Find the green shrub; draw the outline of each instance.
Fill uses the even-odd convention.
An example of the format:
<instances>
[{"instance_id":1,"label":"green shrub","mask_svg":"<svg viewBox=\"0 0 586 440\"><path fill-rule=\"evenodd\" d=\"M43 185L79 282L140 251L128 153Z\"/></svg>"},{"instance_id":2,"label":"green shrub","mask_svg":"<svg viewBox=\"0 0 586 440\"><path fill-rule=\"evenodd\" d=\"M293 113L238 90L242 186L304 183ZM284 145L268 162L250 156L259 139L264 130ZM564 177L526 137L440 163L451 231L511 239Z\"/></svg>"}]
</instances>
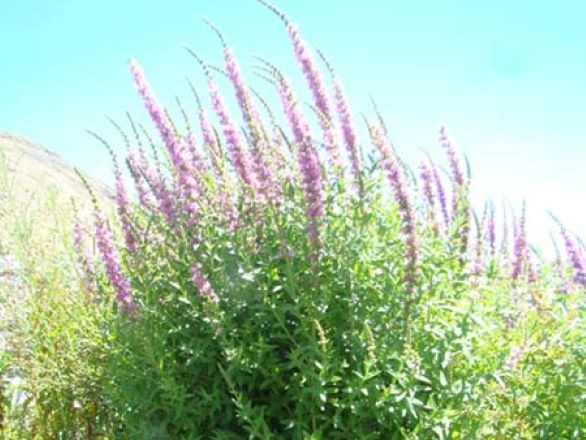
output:
<instances>
[{"instance_id":1,"label":"green shrub","mask_svg":"<svg viewBox=\"0 0 586 440\"><path fill-rule=\"evenodd\" d=\"M134 140L123 137L129 148L127 162L139 200L130 199L114 152L118 210L124 245L115 247L111 231L98 209L95 216L96 238L118 311L110 335L107 369L111 382L107 392L116 418L116 437L132 439L261 438L321 439L436 438L578 438L584 431L583 310L583 251L562 228L570 264L538 262L527 243L524 212L515 220L512 237L495 238L495 211L490 205L480 221L469 204L469 179L444 128L440 134L452 176L448 187L431 161L424 161L419 178L397 157L381 119L366 123L372 148L358 138L339 80L332 71L338 123L317 66L295 27L282 16L313 97L319 135L310 130L286 76L271 64L260 60L262 70L278 91L285 114L283 128L272 111L264 122L257 103L265 103L246 86L229 46L224 46L225 72L233 85L242 115L244 136L229 114L207 64L190 50L206 74L213 110L219 118L219 129L212 129L198 95L201 142L189 126L181 131L158 103L136 61L129 63L135 83L165 147L150 158L142 146L149 141L130 119Z\"/></svg>"}]
</instances>

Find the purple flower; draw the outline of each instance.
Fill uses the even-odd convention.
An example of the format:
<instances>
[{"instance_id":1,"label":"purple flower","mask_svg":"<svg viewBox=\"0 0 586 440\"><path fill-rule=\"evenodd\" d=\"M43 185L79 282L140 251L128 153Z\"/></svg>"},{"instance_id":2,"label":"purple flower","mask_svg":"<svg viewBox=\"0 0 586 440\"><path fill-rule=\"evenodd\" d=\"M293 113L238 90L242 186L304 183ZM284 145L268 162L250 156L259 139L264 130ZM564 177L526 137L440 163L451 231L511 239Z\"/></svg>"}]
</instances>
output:
<instances>
[{"instance_id":1,"label":"purple flower","mask_svg":"<svg viewBox=\"0 0 586 440\"><path fill-rule=\"evenodd\" d=\"M260 138L263 130L259 112L252 99L248 88L244 79L232 50L224 44L224 58L226 71L235 91L237 101L249 129L254 144Z\"/></svg>"},{"instance_id":2,"label":"purple flower","mask_svg":"<svg viewBox=\"0 0 586 440\"><path fill-rule=\"evenodd\" d=\"M496 236L495 215L495 211L494 207L491 202L488 213L486 232L491 255L495 255L496 245Z\"/></svg>"},{"instance_id":3,"label":"purple flower","mask_svg":"<svg viewBox=\"0 0 586 440\"><path fill-rule=\"evenodd\" d=\"M332 127L332 113L321 73L308 47L301 37L296 26L287 22L287 31L292 42L297 61L302 69L311 92L314 99L315 106L321 115L320 122L323 134L326 149L330 163L333 168L341 168L342 164L338 147Z\"/></svg>"},{"instance_id":4,"label":"purple flower","mask_svg":"<svg viewBox=\"0 0 586 440\"><path fill-rule=\"evenodd\" d=\"M157 128L161 137L168 151L179 180L180 195L183 200L188 213L192 219L196 217L198 213L197 199L201 191L194 177L194 170L192 166L192 159L189 158L189 152L183 139L179 139L175 134L173 127L163 108L159 104L146 79L143 72L134 59L129 60L129 66L134 78L135 85L144 102L145 106Z\"/></svg>"},{"instance_id":5,"label":"purple flower","mask_svg":"<svg viewBox=\"0 0 586 440\"><path fill-rule=\"evenodd\" d=\"M203 267L201 263L195 263L191 269L191 279L193 283L196 287L200 296L207 298L216 303L219 303L219 298L215 292L209 281L203 272Z\"/></svg>"},{"instance_id":6,"label":"purple flower","mask_svg":"<svg viewBox=\"0 0 586 440\"><path fill-rule=\"evenodd\" d=\"M413 209L412 203L403 169L397 157L383 131L382 127L374 125L369 127L372 139L375 146L381 154L381 165L393 190L395 198L399 206L399 210L402 221L402 228L407 247L407 262L405 266L405 274L404 278L407 285L408 293L413 293L415 286L414 282L418 276L417 269L419 254L415 215Z\"/></svg>"},{"instance_id":7,"label":"purple flower","mask_svg":"<svg viewBox=\"0 0 586 440\"><path fill-rule=\"evenodd\" d=\"M538 277L538 268L534 263L530 253L529 254L529 250L527 250L526 255L527 274L527 278L529 283L534 283L537 281Z\"/></svg>"},{"instance_id":8,"label":"purple flower","mask_svg":"<svg viewBox=\"0 0 586 440\"><path fill-rule=\"evenodd\" d=\"M474 283L477 284L480 276L483 272L485 267L485 263L483 257L483 248L482 231L480 225L476 221L477 228L475 241L472 247L472 253L469 272L472 277Z\"/></svg>"},{"instance_id":9,"label":"purple flower","mask_svg":"<svg viewBox=\"0 0 586 440\"><path fill-rule=\"evenodd\" d=\"M346 148L350 159L352 172L360 197L362 197L364 189L360 172L362 167L362 158L358 147L357 136L351 113L341 80L335 76L333 81L334 85L335 100Z\"/></svg>"},{"instance_id":10,"label":"purple flower","mask_svg":"<svg viewBox=\"0 0 586 440\"><path fill-rule=\"evenodd\" d=\"M141 163L140 152L134 149L129 149L127 152L127 161L131 176L132 176L140 205L148 210L152 210L154 205L153 195L151 190L149 187L149 182L147 182L144 174L145 172L143 164Z\"/></svg>"},{"instance_id":11,"label":"purple flower","mask_svg":"<svg viewBox=\"0 0 586 440\"><path fill-rule=\"evenodd\" d=\"M96 291L95 278L95 268L94 259L86 244L87 230L82 224L77 214L74 216L73 235L74 246L78 258L78 262L83 272L83 282L88 291L93 293Z\"/></svg>"},{"instance_id":12,"label":"purple flower","mask_svg":"<svg viewBox=\"0 0 586 440\"><path fill-rule=\"evenodd\" d=\"M423 187L423 194L427 202L430 219L432 227L436 234L440 231L439 230L435 216L435 196L434 192L433 187L434 180L432 170L429 164L425 162L421 162L420 167L420 176L422 181Z\"/></svg>"},{"instance_id":13,"label":"purple flower","mask_svg":"<svg viewBox=\"0 0 586 440\"><path fill-rule=\"evenodd\" d=\"M274 186L273 178L267 163L265 156L268 150L268 144L264 134L264 130L258 109L254 103L234 55L231 49L224 44L224 51L225 67L229 78L235 90L238 103L247 125L250 138L251 149L253 153L254 166L257 177L259 180L259 187L265 196L268 196Z\"/></svg>"},{"instance_id":14,"label":"purple flower","mask_svg":"<svg viewBox=\"0 0 586 440\"><path fill-rule=\"evenodd\" d=\"M501 253L505 261L509 259L509 255L510 251L509 246L509 231L508 226L507 211L505 206L503 203L503 233L501 245Z\"/></svg>"},{"instance_id":15,"label":"purple flower","mask_svg":"<svg viewBox=\"0 0 586 440\"><path fill-rule=\"evenodd\" d=\"M169 187L167 181L158 165L154 167L150 164L143 150L139 150L139 155L138 160L134 161L136 167L136 171L145 181L150 188L158 204L158 210L164 217L168 226L174 229L175 223L175 204L173 200L173 196ZM144 197L143 201L147 206L151 206L152 200L145 187L144 190Z\"/></svg>"},{"instance_id":16,"label":"purple flower","mask_svg":"<svg viewBox=\"0 0 586 440\"><path fill-rule=\"evenodd\" d=\"M245 147L239 131L229 114L226 106L214 82L209 79L208 84L209 92L213 107L220 121L232 163L236 171L245 185L251 189L256 197L258 197L258 180L248 151Z\"/></svg>"},{"instance_id":17,"label":"purple flower","mask_svg":"<svg viewBox=\"0 0 586 440\"><path fill-rule=\"evenodd\" d=\"M115 178L116 200L118 213L121 223L125 242L127 249L131 252L136 252L136 241L132 227L130 207L130 203L127 190L123 178L121 171L117 163L115 163Z\"/></svg>"},{"instance_id":18,"label":"purple flower","mask_svg":"<svg viewBox=\"0 0 586 440\"><path fill-rule=\"evenodd\" d=\"M205 145L209 148L214 149L217 145L217 141L211 125L207 117L207 115L204 109L200 107L198 114L199 121L203 139Z\"/></svg>"},{"instance_id":19,"label":"purple flower","mask_svg":"<svg viewBox=\"0 0 586 440\"><path fill-rule=\"evenodd\" d=\"M302 180L303 187L307 201L307 211L309 236L312 243L317 246L319 239L319 226L320 220L324 213L323 198L322 175L318 155L312 143L309 127L303 118L302 114L299 110L297 100L290 84L286 77L279 75L279 94L283 107L297 146L297 161Z\"/></svg>"},{"instance_id":20,"label":"purple flower","mask_svg":"<svg viewBox=\"0 0 586 440\"><path fill-rule=\"evenodd\" d=\"M179 141L179 157L178 182L180 199L186 211L189 215L189 221L194 222L199 213L199 208L198 201L203 193L201 181L199 179L199 170L196 168L198 163L196 158L194 158L187 152L196 146L189 146L189 136L187 139L183 138Z\"/></svg>"},{"instance_id":21,"label":"purple flower","mask_svg":"<svg viewBox=\"0 0 586 440\"><path fill-rule=\"evenodd\" d=\"M586 259L581 249L572 238L564 226L556 219L557 222L560 228L560 233L564 241L567 256L573 268L574 276L574 281L579 285L586 287Z\"/></svg>"},{"instance_id":22,"label":"purple flower","mask_svg":"<svg viewBox=\"0 0 586 440\"><path fill-rule=\"evenodd\" d=\"M457 186L462 187L467 186L467 180L462 169L456 150L448 135L447 131L443 125L440 129L440 142L446 151L449 160L449 164L452 172L453 179Z\"/></svg>"},{"instance_id":23,"label":"purple flower","mask_svg":"<svg viewBox=\"0 0 586 440\"><path fill-rule=\"evenodd\" d=\"M435 201L433 187L433 181L432 183L433 178L431 169L427 163L421 161L420 168L420 175L423 186L423 193L427 201L428 205L432 207L435 206Z\"/></svg>"},{"instance_id":24,"label":"purple flower","mask_svg":"<svg viewBox=\"0 0 586 440\"><path fill-rule=\"evenodd\" d=\"M523 210L518 222L515 222L514 231L514 242L512 262L511 263L510 276L513 280L517 280L520 276L525 265L528 275L530 275L530 268L528 248L527 238L525 224L526 210L525 212L525 204Z\"/></svg>"},{"instance_id":25,"label":"purple flower","mask_svg":"<svg viewBox=\"0 0 586 440\"><path fill-rule=\"evenodd\" d=\"M178 163L179 144L174 132L173 127L165 112L164 108L160 106L153 92L144 75L144 72L134 59L130 59L129 64L129 68L134 77L134 84L143 100L144 104L152 119L163 141L169 152L174 166Z\"/></svg>"},{"instance_id":26,"label":"purple flower","mask_svg":"<svg viewBox=\"0 0 586 440\"><path fill-rule=\"evenodd\" d=\"M193 133L189 132L186 137L185 140L187 147L188 155L191 159L190 168L195 171L199 174L205 172L207 169L206 163L205 163L198 147L196 139Z\"/></svg>"},{"instance_id":27,"label":"purple flower","mask_svg":"<svg viewBox=\"0 0 586 440\"><path fill-rule=\"evenodd\" d=\"M203 144L207 151L209 159L211 163L213 172L221 185L226 185L227 183L225 178L224 167L222 162L223 155L219 149L217 137L209 120L198 93L192 83L189 82L190 87L196 99L198 107L198 119L203 140Z\"/></svg>"},{"instance_id":28,"label":"purple flower","mask_svg":"<svg viewBox=\"0 0 586 440\"><path fill-rule=\"evenodd\" d=\"M95 210L95 223L97 247L105 264L107 276L116 294L116 300L122 309L131 312L135 310L136 308L131 291L130 283L121 270L117 251L113 239L112 234L106 223L104 215L100 210Z\"/></svg>"},{"instance_id":29,"label":"purple flower","mask_svg":"<svg viewBox=\"0 0 586 440\"><path fill-rule=\"evenodd\" d=\"M448 210L445 192L439 173L434 163L430 158L429 162L431 171L435 185L438 199L444 222L444 227L447 229L449 226L450 220L450 216Z\"/></svg>"},{"instance_id":30,"label":"purple flower","mask_svg":"<svg viewBox=\"0 0 586 440\"><path fill-rule=\"evenodd\" d=\"M452 200L454 220L460 225L458 240L461 254L467 253L468 245L470 229L470 207L467 199L468 193L468 183L461 166L456 150L447 133L446 129L442 126L440 129L440 141L448 156L450 166L454 182L453 202Z\"/></svg>"}]
</instances>

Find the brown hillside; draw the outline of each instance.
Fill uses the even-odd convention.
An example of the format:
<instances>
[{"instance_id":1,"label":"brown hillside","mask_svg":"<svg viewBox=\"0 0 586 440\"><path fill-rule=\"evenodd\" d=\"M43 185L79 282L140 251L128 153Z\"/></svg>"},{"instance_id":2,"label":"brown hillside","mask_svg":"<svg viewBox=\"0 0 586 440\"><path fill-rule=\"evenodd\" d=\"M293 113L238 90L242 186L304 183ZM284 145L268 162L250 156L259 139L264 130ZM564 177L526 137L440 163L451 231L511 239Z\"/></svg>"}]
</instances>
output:
<instances>
[{"instance_id":1,"label":"brown hillside","mask_svg":"<svg viewBox=\"0 0 586 440\"><path fill-rule=\"evenodd\" d=\"M6 173L1 180L0 184L8 185L10 191L14 191L14 196L24 201L32 193L52 187L57 188L59 198L68 201L73 197L78 200L88 200L88 194L74 171L73 167L56 154L37 144L23 137L0 131L0 173ZM111 190L103 183L90 179L90 183L99 199L106 200L111 199Z\"/></svg>"}]
</instances>

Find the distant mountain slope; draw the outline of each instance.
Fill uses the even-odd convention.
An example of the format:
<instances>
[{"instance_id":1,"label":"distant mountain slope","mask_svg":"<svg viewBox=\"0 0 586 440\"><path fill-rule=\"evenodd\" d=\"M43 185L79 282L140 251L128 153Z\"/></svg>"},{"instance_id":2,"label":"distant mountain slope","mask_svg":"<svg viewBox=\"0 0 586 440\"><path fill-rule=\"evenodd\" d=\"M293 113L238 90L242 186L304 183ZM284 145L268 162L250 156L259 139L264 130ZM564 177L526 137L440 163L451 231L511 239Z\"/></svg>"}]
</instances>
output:
<instances>
[{"instance_id":1,"label":"distant mountain slope","mask_svg":"<svg viewBox=\"0 0 586 440\"><path fill-rule=\"evenodd\" d=\"M53 186L58 190L59 198L64 200L73 198L81 200L88 200L88 194L72 166L56 154L37 144L25 138L0 130L0 172L7 172L6 178L1 180L0 184L9 185L11 191L14 191L16 197L26 198L29 193ZM103 183L90 179L90 183L99 199L106 200L111 198L112 191Z\"/></svg>"}]
</instances>

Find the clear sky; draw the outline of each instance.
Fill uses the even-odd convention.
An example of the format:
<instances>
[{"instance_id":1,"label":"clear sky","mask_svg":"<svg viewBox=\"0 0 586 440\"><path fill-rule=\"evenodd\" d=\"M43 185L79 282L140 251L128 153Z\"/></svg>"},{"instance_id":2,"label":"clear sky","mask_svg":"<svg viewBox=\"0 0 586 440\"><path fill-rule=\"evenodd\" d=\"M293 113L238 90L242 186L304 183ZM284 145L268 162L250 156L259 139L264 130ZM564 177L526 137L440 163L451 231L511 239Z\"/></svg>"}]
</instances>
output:
<instances>
[{"instance_id":1,"label":"clear sky","mask_svg":"<svg viewBox=\"0 0 586 440\"><path fill-rule=\"evenodd\" d=\"M531 1L409 0L281 0L276 3L298 24L306 40L326 53L344 81L356 114L372 112L368 95L373 95L389 124L395 145L412 166L428 150L438 160L442 153L437 141L438 126L445 123L459 149L469 157L473 169L474 189L480 197L492 197L500 205L503 194L518 208L524 198L528 204L530 233L542 243L551 224L545 210L552 209L571 230L586 238L586 4L584 0ZM207 17L222 29L253 85L262 83L252 75L253 54L263 55L297 78L298 84L302 85L284 29L278 20L253 0L49 0L0 0L0 128L25 136L48 147L95 176L111 182L110 165L104 149L83 131L91 127L113 141L118 139L103 115L122 121L127 109L147 123L146 115L134 91L126 63L130 55L137 58L162 101L171 108L176 94L183 96L190 111L196 109L184 80L187 74L201 87L205 84L198 68L180 46L187 43L213 64L221 64L220 44L200 19Z\"/></svg>"}]
</instances>

